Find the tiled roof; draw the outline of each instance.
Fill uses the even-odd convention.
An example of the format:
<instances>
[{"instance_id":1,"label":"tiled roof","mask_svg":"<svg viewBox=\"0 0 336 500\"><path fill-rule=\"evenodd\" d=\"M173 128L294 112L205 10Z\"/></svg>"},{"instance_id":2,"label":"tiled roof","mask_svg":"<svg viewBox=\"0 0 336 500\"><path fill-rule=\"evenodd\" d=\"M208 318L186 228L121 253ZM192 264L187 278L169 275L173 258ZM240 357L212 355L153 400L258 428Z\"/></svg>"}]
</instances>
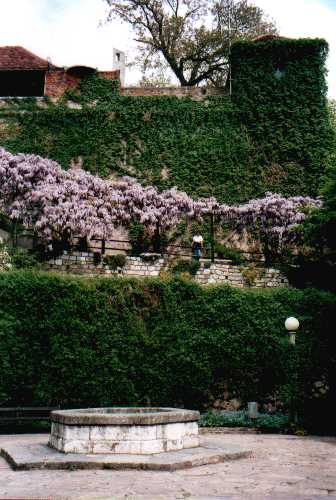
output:
<instances>
[{"instance_id":1,"label":"tiled roof","mask_svg":"<svg viewBox=\"0 0 336 500\"><path fill-rule=\"evenodd\" d=\"M273 40L282 40L287 38L277 35L269 34L265 34L256 37L252 39L252 42L261 42Z\"/></svg>"},{"instance_id":2,"label":"tiled roof","mask_svg":"<svg viewBox=\"0 0 336 500\"><path fill-rule=\"evenodd\" d=\"M46 70L50 67L56 68L47 61L37 56L31 52L20 46L4 46L0 48L0 70Z\"/></svg>"}]
</instances>

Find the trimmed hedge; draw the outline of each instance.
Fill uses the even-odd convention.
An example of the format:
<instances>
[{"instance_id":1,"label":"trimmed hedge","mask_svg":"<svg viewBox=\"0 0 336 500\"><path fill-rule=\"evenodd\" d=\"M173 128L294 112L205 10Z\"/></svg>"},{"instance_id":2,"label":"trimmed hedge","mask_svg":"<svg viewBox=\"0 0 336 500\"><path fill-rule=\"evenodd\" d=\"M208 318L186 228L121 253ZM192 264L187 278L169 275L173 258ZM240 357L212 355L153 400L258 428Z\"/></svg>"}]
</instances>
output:
<instances>
[{"instance_id":1,"label":"trimmed hedge","mask_svg":"<svg viewBox=\"0 0 336 500\"><path fill-rule=\"evenodd\" d=\"M221 397L224 380L228 381L230 392L248 400L263 400L278 390L284 399L291 389L293 350L284 331L284 319L291 314L297 316L302 324L296 349L298 360L298 378L300 386L300 402L312 415L318 400L318 407L335 404L335 338L333 325L335 320L335 296L323 291L287 289L257 292L230 288L225 286L201 287L189 280L170 280L84 279L27 271L0 273L0 405L46 405L77 406L134 405L149 403L155 405L175 405L202 409L214 398ZM331 389L319 400L311 398L315 382L323 380Z\"/></svg>"},{"instance_id":2,"label":"trimmed hedge","mask_svg":"<svg viewBox=\"0 0 336 500\"><path fill-rule=\"evenodd\" d=\"M247 130L252 143L257 145L258 159L259 164L264 166L263 181L274 192L280 192L287 195L316 195L327 166L333 162L333 152L335 148L335 135L331 121L326 97L327 89L325 64L328 53L328 43L322 39L276 39L257 42L239 41L232 46L231 58L233 87L232 100L237 107L240 120Z\"/></svg>"}]
</instances>

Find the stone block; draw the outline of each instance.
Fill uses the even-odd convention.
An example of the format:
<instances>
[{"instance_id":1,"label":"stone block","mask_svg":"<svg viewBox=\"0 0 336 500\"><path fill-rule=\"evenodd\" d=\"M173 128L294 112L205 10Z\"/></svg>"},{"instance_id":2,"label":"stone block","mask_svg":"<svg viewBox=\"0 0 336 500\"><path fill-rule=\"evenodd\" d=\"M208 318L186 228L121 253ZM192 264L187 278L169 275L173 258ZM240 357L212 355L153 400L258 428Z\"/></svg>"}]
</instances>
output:
<instances>
[{"instance_id":1,"label":"stone block","mask_svg":"<svg viewBox=\"0 0 336 500\"><path fill-rule=\"evenodd\" d=\"M164 426L162 426L162 436L157 436L169 440L181 439L184 435L185 434L184 425L186 424L180 423L171 423L173 424L168 424Z\"/></svg>"},{"instance_id":2,"label":"stone block","mask_svg":"<svg viewBox=\"0 0 336 500\"><path fill-rule=\"evenodd\" d=\"M184 434L185 436L192 435L198 435L199 429L198 424L195 422L187 422L185 423L184 424Z\"/></svg>"},{"instance_id":3,"label":"stone block","mask_svg":"<svg viewBox=\"0 0 336 500\"><path fill-rule=\"evenodd\" d=\"M183 448L189 448L198 447L200 444L200 440L199 436L185 436L183 439Z\"/></svg>"},{"instance_id":4,"label":"stone block","mask_svg":"<svg viewBox=\"0 0 336 500\"><path fill-rule=\"evenodd\" d=\"M165 443L165 451L174 451L183 449L183 438L179 439L173 440L166 440Z\"/></svg>"},{"instance_id":5,"label":"stone block","mask_svg":"<svg viewBox=\"0 0 336 500\"><path fill-rule=\"evenodd\" d=\"M91 453L93 452L89 441L71 440L63 440L63 445L61 450L65 453Z\"/></svg>"},{"instance_id":6,"label":"stone block","mask_svg":"<svg viewBox=\"0 0 336 500\"><path fill-rule=\"evenodd\" d=\"M89 440L90 436L90 427L86 426L70 426L59 424L59 426L57 430L56 431L58 435L59 436L67 440L77 441L78 440Z\"/></svg>"},{"instance_id":7,"label":"stone block","mask_svg":"<svg viewBox=\"0 0 336 500\"><path fill-rule=\"evenodd\" d=\"M141 454L152 454L161 453L167 450L166 445L166 444L164 440L160 439L156 439L156 440L149 441L145 441L141 442Z\"/></svg>"},{"instance_id":8,"label":"stone block","mask_svg":"<svg viewBox=\"0 0 336 500\"><path fill-rule=\"evenodd\" d=\"M141 454L141 441L92 441L91 444L93 454Z\"/></svg>"},{"instance_id":9,"label":"stone block","mask_svg":"<svg viewBox=\"0 0 336 500\"><path fill-rule=\"evenodd\" d=\"M153 440L157 438L156 431L156 426L96 426L91 429L90 439L95 441L104 440L108 440L123 441L127 439L132 441L143 440Z\"/></svg>"}]
</instances>

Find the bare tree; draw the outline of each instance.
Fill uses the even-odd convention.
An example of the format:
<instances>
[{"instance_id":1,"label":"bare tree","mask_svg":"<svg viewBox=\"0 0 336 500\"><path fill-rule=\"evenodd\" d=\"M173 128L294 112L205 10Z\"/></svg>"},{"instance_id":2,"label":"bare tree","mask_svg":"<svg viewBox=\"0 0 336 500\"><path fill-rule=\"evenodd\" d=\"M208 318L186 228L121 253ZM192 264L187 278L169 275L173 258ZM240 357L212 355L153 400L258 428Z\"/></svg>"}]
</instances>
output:
<instances>
[{"instance_id":1,"label":"bare tree","mask_svg":"<svg viewBox=\"0 0 336 500\"><path fill-rule=\"evenodd\" d=\"M203 83L222 84L227 71L230 44L237 39L248 39L266 33L276 34L277 30L274 22L268 18L260 8L252 4L247 0L152 0L104 0L110 7L107 21L118 18L131 26L135 34L135 40L139 43L137 61L144 73L149 70L166 67L170 68L182 86L195 86Z\"/></svg>"}]
</instances>

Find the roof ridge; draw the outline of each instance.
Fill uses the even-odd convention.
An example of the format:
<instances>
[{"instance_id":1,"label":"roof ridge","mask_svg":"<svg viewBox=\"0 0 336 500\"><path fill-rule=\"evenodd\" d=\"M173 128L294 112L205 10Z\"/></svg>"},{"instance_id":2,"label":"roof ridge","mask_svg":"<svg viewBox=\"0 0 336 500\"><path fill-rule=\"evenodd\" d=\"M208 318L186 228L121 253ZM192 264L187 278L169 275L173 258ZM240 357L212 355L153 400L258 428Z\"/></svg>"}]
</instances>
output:
<instances>
[{"instance_id":1,"label":"roof ridge","mask_svg":"<svg viewBox=\"0 0 336 500\"><path fill-rule=\"evenodd\" d=\"M55 66L46 59L42 58L31 51L20 45L7 45L5 46L0 46L0 70L15 70L20 69L24 70L31 69L39 69L58 68Z\"/></svg>"}]
</instances>

